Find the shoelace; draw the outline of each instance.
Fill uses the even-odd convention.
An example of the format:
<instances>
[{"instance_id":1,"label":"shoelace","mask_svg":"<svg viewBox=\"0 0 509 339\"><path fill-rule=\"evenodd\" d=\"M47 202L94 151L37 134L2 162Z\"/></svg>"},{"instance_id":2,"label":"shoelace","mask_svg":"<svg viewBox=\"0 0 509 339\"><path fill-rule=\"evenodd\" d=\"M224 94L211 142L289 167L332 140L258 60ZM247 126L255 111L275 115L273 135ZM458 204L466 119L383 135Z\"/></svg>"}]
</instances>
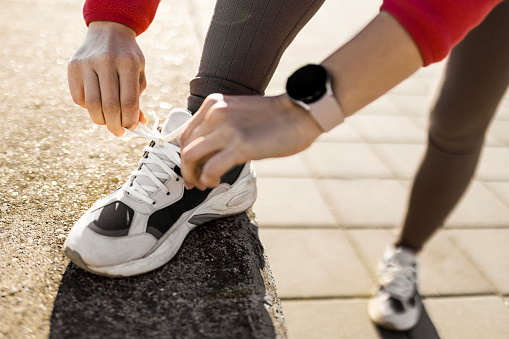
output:
<instances>
[{"instance_id":1,"label":"shoelace","mask_svg":"<svg viewBox=\"0 0 509 339\"><path fill-rule=\"evenodd\" d=\"M390 262L386 263L384 268L382 271L380 278L382 285L387 292L398 299L408 299L413 295L415 282L416 271L410 267L403 267Z\"/></svg>"},{"instance_id":2,"label":"shoelace","mask_svg":"<svg viewBox=\"0 0 509 339\"><path fill-rule=\"evenodd\" d=\"M184 126L183 125L164 137L158 129L159 120L157 118L152 130L141 123L136 130L128 130L137 135L153 141L155 143L147 146L143 150L147 154L140 159L138 169L132 172L130 179L131 183L126 189L127 193L138 199L150 204L155 204L155 202L150 196L159 189L165 193L169 194L168 188L162 183L171 178L180 181L179 177L169 165L173 164L180 167L181 159L179 155L180 147L169 142L177 139ZM145 177L155 185L148 185L140 183L139 177ZM161 172L150 169L149 164L153 164L164 170Z\"/></svg>"}]
</instances>

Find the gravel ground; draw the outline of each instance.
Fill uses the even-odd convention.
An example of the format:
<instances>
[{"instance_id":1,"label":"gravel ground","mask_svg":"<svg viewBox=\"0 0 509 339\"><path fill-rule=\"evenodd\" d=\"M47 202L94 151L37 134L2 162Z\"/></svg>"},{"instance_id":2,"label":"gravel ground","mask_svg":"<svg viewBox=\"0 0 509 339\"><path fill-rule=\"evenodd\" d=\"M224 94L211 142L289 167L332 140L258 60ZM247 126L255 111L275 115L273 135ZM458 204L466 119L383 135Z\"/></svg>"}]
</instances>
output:
<instances>
[{"instance_id":1,"label":"gravel ground","mask_svg":"<svg viewBox=\"0 0 509 339\"><path fill-rule=\"evenodd\" d=\"M117 139L109 134L104 127L93 125L86 112L72 102L67 88L66 69L67 61L84 39L86 29L81 16L81 0L3 0L0 16L0 253L0 337L19 338L39 338L48 336L52 308L62 276L69 262L64 256L61 249L69 228L94 201L123 183L136 165L146 140L129 136ZM163 3L151 28L139 40L147 60L147 75L149 86L143 96L142 103L147 112L152 110L163 120L168 108L184 105L188 90L188 83L197 66L200 45L192 22L184 21L189 17L187 0L177 0Z\"/></svg>"}]
</instances>

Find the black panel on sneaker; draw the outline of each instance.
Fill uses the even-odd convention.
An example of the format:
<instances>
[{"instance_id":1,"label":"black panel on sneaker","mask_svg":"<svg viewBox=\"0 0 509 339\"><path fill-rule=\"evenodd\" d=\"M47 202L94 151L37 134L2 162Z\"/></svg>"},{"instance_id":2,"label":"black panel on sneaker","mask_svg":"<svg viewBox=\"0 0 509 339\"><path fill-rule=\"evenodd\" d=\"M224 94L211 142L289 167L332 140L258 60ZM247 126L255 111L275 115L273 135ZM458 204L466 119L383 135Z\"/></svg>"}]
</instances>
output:
<instances>
[{"instance_id":1,"label":"black panel on sneaker","mask_svg":"<svg viewBox=\"0 0 509 339\"><path fill-rule=\"evenodd\" d=\"M111 236L122 236L127 234L134 214L133 210L122 202L116 201L97 210L91 215L91 222L89 226L91 229L100 234Z\"/></svg>"},{"instance_id":2,"label":"black panel on sneaker","mask_svg":"<svg viewBox=\"0 0 509 339\"><path fill-rule=\"evenodd\" d=\"M147 226L147 232L152 234L158 239L167 232L176 221L180 218L182 214L196 207L205 201L212 189L207 189L203 191L194 188L190 190L185 190L182 198L173 204L152 214L149 218ZM231 185L237 180L245 164L237 165L221 177L221 183L227 183ZM175 172L179 173L180 168L175 168ZM156 230L160 232L153 232Z\"/></svg>"}]
</instances>

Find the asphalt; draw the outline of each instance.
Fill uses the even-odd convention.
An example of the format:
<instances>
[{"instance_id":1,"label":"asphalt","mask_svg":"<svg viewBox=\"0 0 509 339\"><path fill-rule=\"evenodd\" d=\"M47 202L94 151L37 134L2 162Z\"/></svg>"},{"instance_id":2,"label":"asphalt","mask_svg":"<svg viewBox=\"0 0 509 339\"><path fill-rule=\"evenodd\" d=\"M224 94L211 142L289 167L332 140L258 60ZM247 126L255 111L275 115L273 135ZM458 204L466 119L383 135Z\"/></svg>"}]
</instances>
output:
<instances>
[{"instance_id":1,"label":"asphalt","mask_svg":"<svg viewBox=\"0 0 509 339\"><path fill-rule=\"evenodd\" d=\"M216 277L208 253L192 251L194 245L185 245L175 261L154 274L126 280L110 280L85 274L66 259L61 248L68 229L93 202L122 183L136 165L145 141L134 137L113 138L104 128L92 125L85 111L73 104L67 90L66 63L86 34L80 11L81 1L47 0L5 0L0 13L0 219L0 337L14 338L75 337L77 326L89 330L100 327L100 336L122 337L121 332L146 328L166 330L164 336L151 332L152 337L171 337L167 329L188 319L188 328L213 338L219 318L229 324L248 323L243 334L230 332L238 337L286 336L283 324L276 330L265 313L245 311L267 301L267 286L273 287L272 304L280 298L286 327L290 338L507 338L509 334L509 116L509 97L505 98L490 129L482 159L471 187L442 230L429 242L420 258L420 289L426 310L415 330L405 333L386 332L372 325L366 315L366 303L374 287L376 262L397 230L403 216L411 181L425 146L428 109L440 79L444 63L428 66L319 140L308 150L293 157L256 162L259 196L254 208L256 223L243 216L220 222L192 234L187 244L200 244L207 239L230 234L230 226L241 226L238 235L250 241L238 242L226 240L216 250L258 255L249 265L238 261L238 269L255 277L270 278L269 262L275 282L257 279L238 291L234 271L225 272L232 278L220 284L185 269L192 263L203 268L210 277ZM142 106L163 118L169 108L182 106L188 93L188 82L196 70L201 46L214 0L176 0L163 2L151 28L138 39L147 60L148 87L142 98ZM281 94L286 76L302 64L319 61L353 35L378 11L379 1L329 0L299 35L284 55L266 94ZM222 309L210 301L246 297L253 304L238 303L243 315ZM148 313L170 312L167 318L147 317ZM194 288L202 283L208 288L206 297ZM211 316L209 325L201 321L202 311ZM256 233L269 258L263 257ZM159 286L148 295L144 286ZM259 286L265 283L265 298Z\"/></svg>"}]
</instances>

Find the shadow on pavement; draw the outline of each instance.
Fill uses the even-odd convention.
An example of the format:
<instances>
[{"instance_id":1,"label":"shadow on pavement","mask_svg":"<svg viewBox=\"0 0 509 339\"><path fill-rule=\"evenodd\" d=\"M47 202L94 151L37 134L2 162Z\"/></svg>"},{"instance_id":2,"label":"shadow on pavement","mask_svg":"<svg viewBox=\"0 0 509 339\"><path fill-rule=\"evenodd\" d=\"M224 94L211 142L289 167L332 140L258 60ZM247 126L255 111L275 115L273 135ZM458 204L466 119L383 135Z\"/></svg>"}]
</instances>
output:
<instances>
[{"instance_id":1,"label":"shadow on pavement","mask_svg":"<svg viewBox=\"0 0 509 339\"><path fill-rule=\"evenodd\" d=\"M380 327L376 326L380 339L440 339L439 335L437 331L427 313L426 309L423 306L423 310L419 321L415 327L408 331L402 332L392 331L384 329Z\"/></svg>"},{"instance_id":2,"label":"shadow on pavement","mask_svg":"<svg viewBox=\"0 0 509 339\"><path fill-rule=\"evenodd\" d=\"M265 306L265 286L260 271L264 267L263 251L257 233L257 227L251 223L245 213L205 224L189 234L179 252L172 261L156 271L138 277L115 279L97 276L85 271L70 263L65 272L55 302L51 319L50 338L195 338L199 337L274 338L275 333L273 324Z\"/></svg>"}]
</instances>

